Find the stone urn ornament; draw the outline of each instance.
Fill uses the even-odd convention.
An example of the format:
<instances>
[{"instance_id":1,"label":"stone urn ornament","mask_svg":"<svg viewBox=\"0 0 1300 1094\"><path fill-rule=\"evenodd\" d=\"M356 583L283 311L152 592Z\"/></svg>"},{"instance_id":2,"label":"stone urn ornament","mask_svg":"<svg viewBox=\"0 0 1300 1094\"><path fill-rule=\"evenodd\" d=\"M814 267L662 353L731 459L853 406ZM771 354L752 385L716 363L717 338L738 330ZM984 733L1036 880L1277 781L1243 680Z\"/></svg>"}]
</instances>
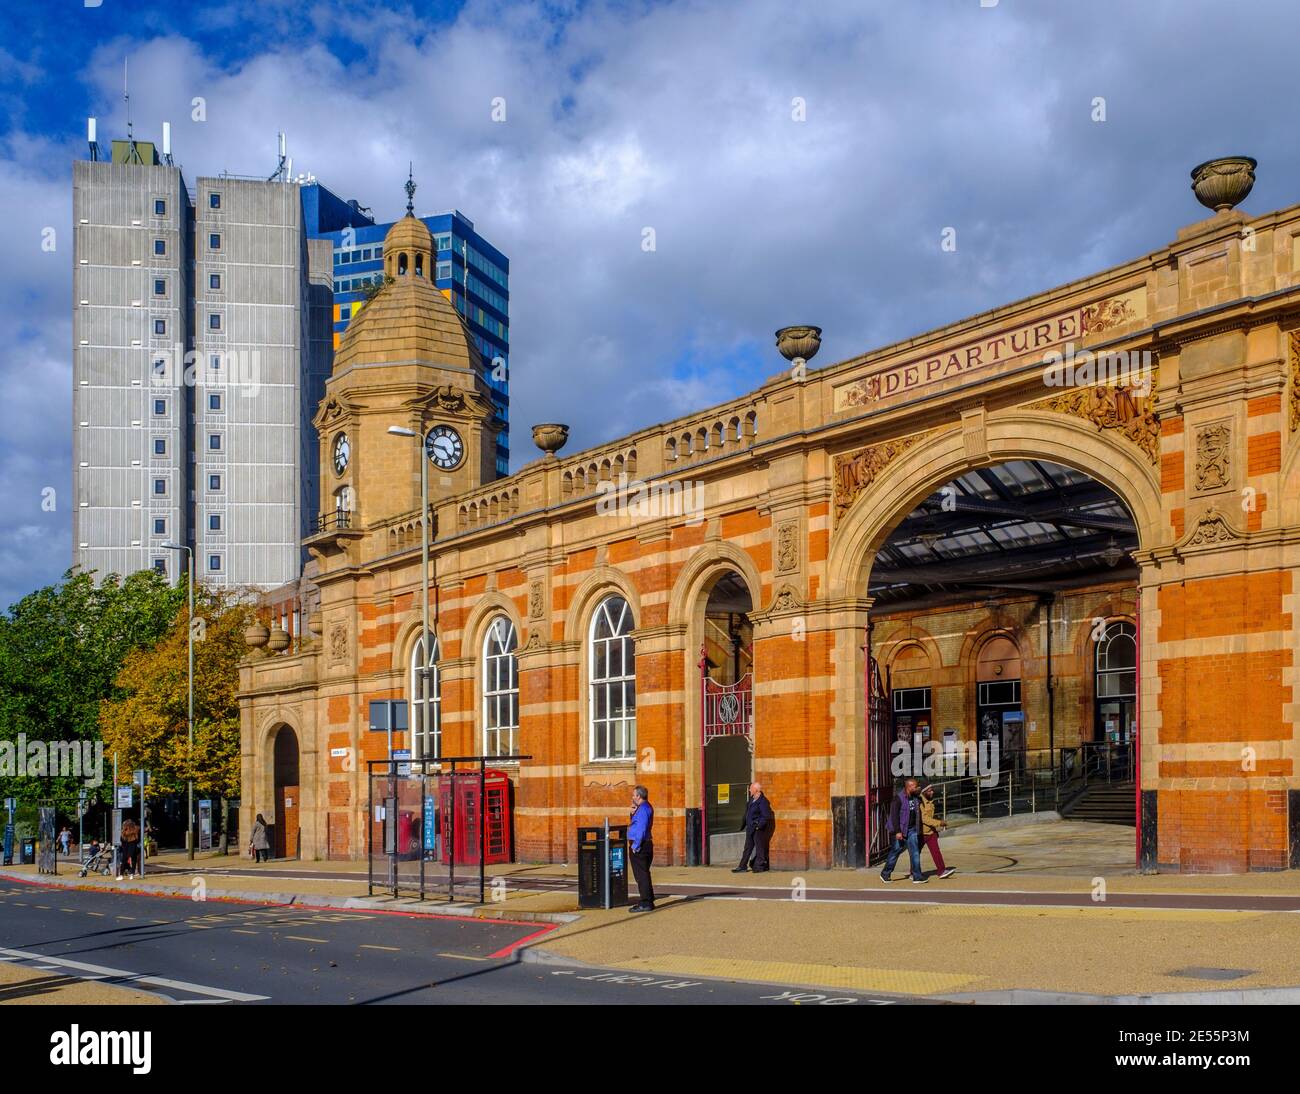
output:
<instances>
[{"instance_id":1,"label":"stone urn ornament","mask_svg":"<svg viewBox=\"0 0 1300 1094\"><path fill-rule=\"evenodd\" d=\"M244 629L244 638L246 645L254 649L260 649L266 645L270 636L270 629L261 621L256 621Z\"/></svg>"},{"instance_id":2,"label":"stone urn ornament","mask_svg":"<svg viewBox=\"0 0 1300 1094\"><path fill-rule=\"evenodd\" d=\"M806 371L806 365L817 353L820 347L821 327L806 326L791 326L779 329L775 334L778 351L794 366L793 371L796 378L803 379Z\"/></svg>"},{"instance_id":3,"label":"stone urn ornament","mask_svg":"<svg viewBox=\"0 0 1300 1094\"><path fill-rule=\"evenodd\" d=\"M291 642L291 638L287 631L277 624L270 632L267 644L267 648L274 652L280 652L288 648Z\"/></svg>"},{"instance_id":4,"label":"stone urn ornament","mask_svg":"<svg viewBox=\"0 0 1300 1094\"><path fill-rule=\"evenodd\" d=\"M1235 208L1252 190L1255 179L1256 159L1244 156L1231 156L1206 161L1194 168L1191 173L1193 191L1199 202L1217 213Z\"/></svg>"},{"instance_id":5,"label":"stone urn ornament","mask_svg":"<svg viewBox=\"0 0 1300 1094\"><path fill-rule=\"evenodd\" d=\"M534 442L548 459L554 459L557 453L567 441L570 427L566 424L552 423L533 425L532 434Z\"/></svg>"}]
</instances>

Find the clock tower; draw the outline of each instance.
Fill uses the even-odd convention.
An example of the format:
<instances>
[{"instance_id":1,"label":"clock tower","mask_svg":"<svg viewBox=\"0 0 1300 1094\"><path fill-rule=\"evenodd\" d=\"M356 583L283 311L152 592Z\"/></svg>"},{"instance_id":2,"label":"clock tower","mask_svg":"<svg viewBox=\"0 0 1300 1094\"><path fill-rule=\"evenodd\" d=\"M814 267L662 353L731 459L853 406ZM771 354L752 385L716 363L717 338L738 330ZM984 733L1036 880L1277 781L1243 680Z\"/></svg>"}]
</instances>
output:
<instances>
[{"instance_id":1,"label":"clock tower","mask_svg":"<svg viewBox=\"0 0 1300 1094\"><path fill-rule=\"evenodd\" d=\"M420 459L428 460L430 499L470 490L495 478L495 446L501 425L483 377L483 359L459 313L432 282L436 256L428 227L414 216L410 199L406 216L392 227L384 240L384 283L352 319L336 351L330 380L314 421L321 451L320 534L346 529L354 535L395 516L420 508ZM389 433L394 426L416 433L422 442ZM407 182L408 198L413 199L414 183Z\"/></svg>"}]
</instances>

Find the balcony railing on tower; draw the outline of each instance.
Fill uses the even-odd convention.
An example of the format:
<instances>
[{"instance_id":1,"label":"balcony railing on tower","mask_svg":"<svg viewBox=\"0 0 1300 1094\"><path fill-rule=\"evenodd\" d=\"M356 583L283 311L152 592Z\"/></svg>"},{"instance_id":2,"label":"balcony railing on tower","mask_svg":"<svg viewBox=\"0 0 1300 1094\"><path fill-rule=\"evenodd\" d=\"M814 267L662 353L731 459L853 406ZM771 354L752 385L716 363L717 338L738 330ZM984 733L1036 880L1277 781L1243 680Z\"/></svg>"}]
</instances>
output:
<instances>
[{"instance_id":1,"label":"balcony railing on tower","mask_svg":"<svg viewBox=\"0 0 1300 1094\"><path fill-rule=\"evenodd\" d=\"M347 529L351 527L351 513L347 510L341 509L319 515L317 525L318 532L323 532L335 529Z\"/></svg>"}]
</instances>

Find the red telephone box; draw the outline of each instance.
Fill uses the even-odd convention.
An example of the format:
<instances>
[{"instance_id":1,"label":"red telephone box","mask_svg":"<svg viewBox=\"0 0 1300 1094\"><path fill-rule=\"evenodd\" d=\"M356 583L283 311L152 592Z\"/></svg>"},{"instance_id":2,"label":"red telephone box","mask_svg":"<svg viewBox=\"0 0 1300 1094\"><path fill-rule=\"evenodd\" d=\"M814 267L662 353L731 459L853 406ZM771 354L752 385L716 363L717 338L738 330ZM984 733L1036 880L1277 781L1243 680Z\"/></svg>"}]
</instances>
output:
<instances>
[{"instance_id":1,"label":"red telephone box","mask_svg":"<svg viewBox=\"0 0 1300 1094\"><path fill-rule=\"evenodd\" d=\"M480 816L486 814L486 830L482 837L485 865L512 862L510 780L503 771L487 770L482 777L482 791L486 799L486 809L480 809L480 775L476 772L458 772L454 775L443 775L438 778L439 805L442 840L441 862L449 863L449 836L453 835L452 810L454 806L455 865L478 865L480 846Z\"/></svg>"}]
</instances>

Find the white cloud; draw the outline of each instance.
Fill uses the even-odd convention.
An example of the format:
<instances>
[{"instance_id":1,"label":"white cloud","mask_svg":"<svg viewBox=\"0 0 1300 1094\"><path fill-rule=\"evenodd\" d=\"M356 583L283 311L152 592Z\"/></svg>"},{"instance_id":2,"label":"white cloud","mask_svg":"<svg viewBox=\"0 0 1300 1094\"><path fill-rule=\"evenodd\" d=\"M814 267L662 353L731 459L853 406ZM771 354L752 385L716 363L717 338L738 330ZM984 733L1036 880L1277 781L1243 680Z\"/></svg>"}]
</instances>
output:
<instances>
[{"instance_id":1,"label":"white cloud","mask_svg":"<svg viewBox=\"0 0 1300 1094\"><path fill-rule=\"evenodd\" d=\"M910 5L832 0L798 6L766 0L740 4L702 2L664 5L470 3L446 26L426 22L417 11L324 2L309 9L276 3L204 6L203 20L215 27L238 11L242 32L267 48L230 65L179 35L101 44L87 66L104 137L124 129L120 100L121 56L130 51L136 133L153 135L168 118L186 174L271 174L278 130L287 131L295 166L388 219L401 213L407 160L414 160L421 212L459 208L511 258L512 418L516 463L532 458L531 422L569 421L572 450L751 389L784 366L771 344L776 327L805 321L825 327L821 365L1009 301L1159 247L1199 214L1185 174L1200 158L1242 150L1261 158L1260 181L1248 207L1258 211L1293 202L1299 155L1276 120L1291 98L1289 45L1297 16L1279 2L1248 49L1223 49L1240 34L1237 15L1217 5L1127 4L979 6L971 0ZM3 347L2 376L18 397L6 416L47 423L40 459L66 459L69 394L51 363L68 359L69 253L47 268L27 260L0 271L5 299L29 297L30 338ZM0 165L0 200L17 214L0 222L0 244L27 253L40 223L69 216L68 160L81 152L79 139L24 148L15 134ZM14 524L0 524L0 557L15 550ZM1108 122L1088 120L1093 96L1107 97ZM958 229L958 252L939 251L943 227ZM40 383L19 382L33 359L46 362ZM207 122L189 121L193 96L206 98ZM491 121L491 101L504 96L508 121ZM643 227L656 228L657 250L641 250ZM5 444L0 482L20 458ZM806 102L807 121L791 120L794 97ZM351 42L341 61L322 42Z\"/></svg>"}]
</instances>

